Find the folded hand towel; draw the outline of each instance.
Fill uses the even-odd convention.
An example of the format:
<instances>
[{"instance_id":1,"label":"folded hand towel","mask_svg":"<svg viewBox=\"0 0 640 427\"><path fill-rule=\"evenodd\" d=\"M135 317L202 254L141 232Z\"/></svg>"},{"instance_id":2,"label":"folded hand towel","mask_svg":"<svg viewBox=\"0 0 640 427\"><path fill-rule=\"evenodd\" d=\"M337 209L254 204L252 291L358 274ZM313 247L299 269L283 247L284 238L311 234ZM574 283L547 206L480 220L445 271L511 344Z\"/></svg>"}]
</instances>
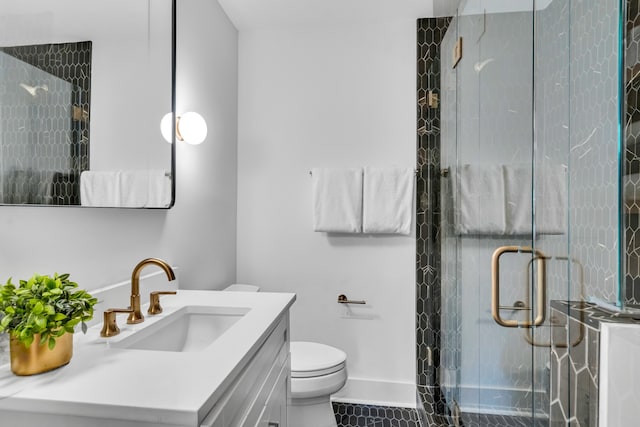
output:
<instances>
[{"instance_id":1,"label":"folded hand towel","mask_svg":"<svg viewBox=\"0 0 640 427\"><path fill-rule=\"evenodd\" d=\"M312 170L313 216L313 231L331 232L359 233L362 229L362 169L357 168L351 169L330 169L316 168Z\"/></svg>"},{"instance_id":2,"label":"folded hand towel","mask_svg":"<svg viewBox=\"0 0 640 427\"><path fill-rule=\"evenodd\" d=\"M562 234L566 232L566 214L567 194L566 171L563 166L543 166L535 169L535 189L532 188L532 170L530 165L504 165L505 184L506 234L511 235L526 235L531 234L533 229L532 206L532 194L535 194L535 234Z\"/></svg>"},{"instance_id":3,"label":"folded hand towel","mask_svg":"<svg viewBox=\"0 0 640 427\"><path fill-rule=\"evenodd\" d=\"M567 232L567 214L568 210L567 173L566 168L562 165L555 166L543 166L536 174L536 201L535 218L536 234L563 234Z\"/></svg>"},{"instance_id":4,"label":"folded hand towel","mask_svg":"<svg viewBox=\"0 0 640 427\"><path fill-rule=\"evenodd\" d=\"M171 179L164 170L142 170L138 171L131 170L127 171L84 171L81 175L81 202L82 206L106 207L137 207L160 208L169 206L171 201Z\"/></svg>"},{"instance_id":5,"label":"folded hand towel","mask_svg":"<svg viewBox=\"0 0 640 427\"><path fill-rule=\"evenodd\" d=\"M505 204L506 226L505 234L512 235L521 235L530 234L532 229L532 179L531 166L519 165L514 166L510 165L504 165Z\"/></svg>"},{"instance_id":6,"label":"folded hand towel","mask_svg":"<svg viewBox=\"0 0 640 427\"><path fill-rule=\"evenodd\" d=\"M170 178L164 170L139 170L135 171L120 171L120 196L121 198L119 206L126 207L135 207L160 208L169 206L171 199L171 183Z\"/></svg>"},{"instance_id":7,"label":"folded hand towel","mask_svg":"<svg viewBox=\"0 0 640 427\"><path fill-rule=\"evenodd\" d=\"M414 168L391 168L387 169L371 168L364 168L363 206L363 233L391 233L408 235L411 231L414 181Z\"/></svg>"},{"instance_id":8,"label":"folded hand towel","mask_svg":"<svg viewBox=\"0 0 640 427\"><path fill-rule=\"evenodd\" d=\"M119 187L119 171L85 171L81 173L80 182L81 206L106 207L118 206L120 200Z\"/></svg>"},{"instance_id":9,"label":"folded hand towel","mask_svg":"<svg viewBox=\"0 0 640 427\"><path fill-rule=\"evenodd\" d=\"M123 171L119 173L120 199L118 206L123 207L145 207L147 204L147 193L149 186L149 175L147 171Z\"/></svg>"},{"instance_id":10,"label":"folded hand towel","mask_svg":"<svg viewBox=\"0 0 640 427\"><path fill-rule=\"evenodd\" d=\"M147 197L148 196L146 207L157 207L155 208L168 207L171 203L171 175L164 170L149 170Z\"/></svg>"},{"instance_id":11,"label":"folded hand towel","mask_svg":"<svg viewBox=\"0 0 640 427\"><path fill-rule=\"evenodd\" d=\"M459 198L459 218L456 231L460 234L501 235L505 233L506 226L505 217L505 204L503 171L501 165L463 165L460 169L458 178L460 191Z\"/></svg>"}]
</instances>

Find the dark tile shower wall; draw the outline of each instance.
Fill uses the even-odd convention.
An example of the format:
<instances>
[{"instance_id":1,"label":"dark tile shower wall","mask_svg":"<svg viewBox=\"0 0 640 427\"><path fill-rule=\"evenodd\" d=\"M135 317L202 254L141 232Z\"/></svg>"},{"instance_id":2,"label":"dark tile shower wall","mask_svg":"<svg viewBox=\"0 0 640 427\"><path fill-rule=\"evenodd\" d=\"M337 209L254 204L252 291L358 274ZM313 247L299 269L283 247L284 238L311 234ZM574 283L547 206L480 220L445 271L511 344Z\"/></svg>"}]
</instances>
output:
<instances>
[{"instance_id":1,"label":"dark tile shower wall","mask_svg":"<svg viewBox=\"0 0 640 427\"><path fill-rule=\"evenodd\" d=\"M589 304L576 302L569 304L564 302L552 301L551 317L553 321L551 360L551 402L549 422L549 427L560 427L568 425L578 425L582 427L598 427L598 370L599 348L599 322L591 317L599 315L598 309Z\"/></svg>"},{"instance_id":2,"label":"dark tile shower wall","mask_svg":"<svg viewBox=\"0 0 640 427\"><path fill-rule=\"evenodd\" d=\"M440 424L440 414L444 414L446 406L440 394L438 372L440 365L440 316L441 312L440 297L440 182L440 47L442 39L452 18L430 18L418 20L417 25L417 165L416 266L417 270L416 309L416 326L418 407L423 423L427 426ZM431 91L433 104L429 105L429 95Z\"/></svg>"},{"instance_id":3,"label":"dark tile shower wall","mask_svg":"<svg viewBox=\"0 0 640 427\"><path fill-rule=\"evenodd\" d=\"M3 83L0 89L3 101L0 110L2 121L2 159L12 159L2 165L3 195L1 202L19 204L79 205L79 174L89 168L89 130L92 41L81 42L8 47L0 48L1 52L16 60L5 61ZM58 94L56 81L66 82L70 88L69 98L63 90ZM39 70L48 76L47 82L35 77L31 70ZM30 86L34 92L29 99L27 91L18 90L20 84Z\"/></svg>"},{"instance_id":4,"label":"dark tile shower wall","mask_svg":"<svg viewBox=\"0 0 640 427\"><path fill-rule=\"evenodd\" d=\"M603 310L591 303L581 302L551 301L551 316L555 325L552 336L551 379L551 406L549 427L579 426L584 427L598 427L598 422L600 337L601 325L605 323L617 323L640 324L640 321Z\"/></svg>"}]
</instances>

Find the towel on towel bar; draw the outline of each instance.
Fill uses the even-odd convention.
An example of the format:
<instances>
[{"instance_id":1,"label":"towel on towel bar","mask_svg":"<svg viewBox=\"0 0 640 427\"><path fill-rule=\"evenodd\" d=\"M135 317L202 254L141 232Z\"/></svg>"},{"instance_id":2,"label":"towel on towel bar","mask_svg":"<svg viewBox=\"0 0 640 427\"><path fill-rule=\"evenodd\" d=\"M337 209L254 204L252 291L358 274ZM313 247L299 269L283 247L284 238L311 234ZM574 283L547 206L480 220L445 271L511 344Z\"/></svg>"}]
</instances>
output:
<instances>
[{"instance_id":1,"label":"towel on towel bar","mask_svg":"<svg viewBox=\"0 0 640 427\"><path fill-rule=\"evenodd\" d=\"M80 181L81 206L104 207L108 207L119 206L120 200L119 171L82 171Z\"/></svg>"},{"instance_id":2,"label":"towel on towel bar","mask_svg":"<svg viewBox=\"0 0 640 427\"><path fill-rule=\"evenodd\" d=\"M383 169L366 167L364 171L363 198L363 233L386 233L407 235L411 233L414 179L414 168L391 168Z\"/></svg>"},{"instance_id":3,"label":"towel on towel bar","mask_svg":"<svg viewBox=\"0 0 640 427\"><path fill-rule=\"evenodd\" d=\"M505 200L503 170L501 165L468 165L461 166L458 178L460 191L459 196L459 216L456 229L458 234L469 235L504 235L506 230L505 209Z\"/></svg>"},{"instance_id":4,"label":"towel on towel bar","mask_svg":"<svg viewBox=\"0 0 640 427\"><path fill-rule=\"evenodd\" d=\"M171 179L164 170L141 170L139 171L84 171L81 175L81 205L99 207L141 207L160 208L169 206L171 199Z\"/></svg>"},{"instance_id":5,"label":"towel on towel bar","mask_svg":"<svg viewBox=\"0 0 640 427\"><path fill-rule=\"evenodd\" d=\"M124 207L168 207L171 201L171 181L164 170L158 169L156 170L124 171L120 172L120 205Z\"/></svg>"},{"instance_id":6,"label":"towel on towel bar","mask_svg":"<svg viewBox=\"0 0 640 427\"><path fill-rule=\"evenodd\" d=\"M329 168L313 168L312 173L313 217L313 230L319 232L361 233L362 229L362 201L363 179L362 169L358 168L333 169Z\"/></svg>"},{"instance_id":7,"label":"towel on towel bar","mask_svg":"<svg viewBox=\"0 0 640 427\"><path fill-rule=\"evenodd\" d=\"M534 169L535 179L535 188L532 188L532 169L530 165L504 165L505 187L506 235L526 235L532 233L532 189L535 196L535 234L562 234L566 232L567 177L565 167L561 165L539 167Z\"/></svg>"}]
</instances>

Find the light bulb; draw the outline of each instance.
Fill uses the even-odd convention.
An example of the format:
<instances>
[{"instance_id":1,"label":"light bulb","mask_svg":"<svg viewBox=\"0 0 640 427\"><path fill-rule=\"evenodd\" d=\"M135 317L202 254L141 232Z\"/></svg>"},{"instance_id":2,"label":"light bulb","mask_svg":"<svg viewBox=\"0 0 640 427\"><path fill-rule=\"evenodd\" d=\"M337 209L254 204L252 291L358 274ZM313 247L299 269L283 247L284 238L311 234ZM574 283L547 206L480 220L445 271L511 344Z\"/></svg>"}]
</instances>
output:
<instances>
[{"instance_id":1,"label":"light bulb","mask_svg":"<svg viewBox=\"0 0 640 427\"><path fill-rule=\"evenodd\" d=\"M200 144L204 141L207 135L207 125L205 120L200 114L193 112L186 112L178 119L177 128L177 135L182 138L185 142L195 145Z\"/></svg>"},{"instance_id":2,"label":"light bulb","mask_svg":"<svg viewBox=\"0 0 640 427\"><path fill-rule=\"evenodd\" d=\"M172 143L172 132L173 128L172 123L172 112L165 114L161 120L160 127L161 133L163 137L168 143Z\"/></svg>"},{"instance_id":3,"label":"light bulb","mask_svg":"<svg viewBox=\"0 0 640 427\"><path fill-rule=\"evenodd\" d=\"M176 139L194 145L200 144L205 140L208 131L206 122L200 114L193 112L187 112L180 116L176 116L176 124L175 128L176 132ZM170 143L172 142L172 113L167 113L162 119L160 124L161 132L165 140Z\"/></svg>"}]
</instances>

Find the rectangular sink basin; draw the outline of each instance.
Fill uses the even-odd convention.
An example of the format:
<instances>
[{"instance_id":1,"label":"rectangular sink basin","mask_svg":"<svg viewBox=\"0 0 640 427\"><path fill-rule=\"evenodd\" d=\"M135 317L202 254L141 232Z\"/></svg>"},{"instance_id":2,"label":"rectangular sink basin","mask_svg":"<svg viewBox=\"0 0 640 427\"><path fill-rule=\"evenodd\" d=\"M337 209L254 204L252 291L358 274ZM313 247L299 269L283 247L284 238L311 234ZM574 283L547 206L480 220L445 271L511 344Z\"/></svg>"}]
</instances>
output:
<instances>
[{"instance_id":1,"label":"rectangular sink basin","mask_svg":"<svg viewBox=\"0 0 640 427\"><path fill-rule=\"evenodd\" d=\"M155 323L114 344L112 347L142 350L177 352L198 352L204 350L247 313L250 309L241 307L189 306L185 306Z\"/></svg>"}]
</instances>

